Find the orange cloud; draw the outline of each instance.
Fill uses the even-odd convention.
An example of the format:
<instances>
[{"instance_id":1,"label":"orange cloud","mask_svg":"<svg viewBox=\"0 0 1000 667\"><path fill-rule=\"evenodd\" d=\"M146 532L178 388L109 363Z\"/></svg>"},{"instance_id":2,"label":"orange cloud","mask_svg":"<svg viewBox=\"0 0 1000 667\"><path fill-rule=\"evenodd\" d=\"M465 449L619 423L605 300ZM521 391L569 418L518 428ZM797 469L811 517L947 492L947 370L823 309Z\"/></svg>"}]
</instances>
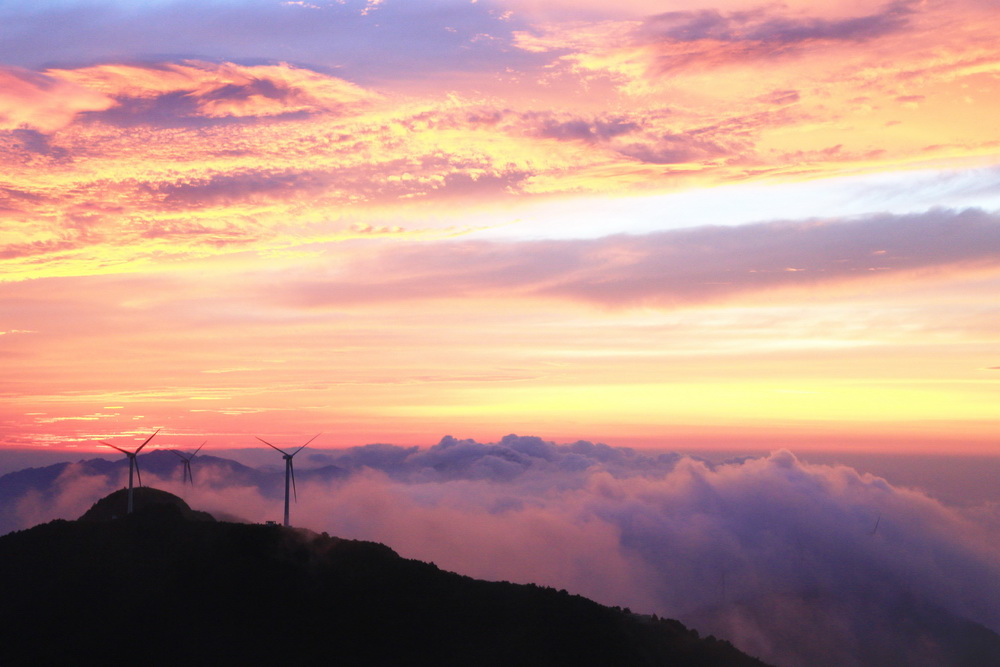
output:
<instances>
[{"instance_id":1,"label":"orange cloud","mask_svg":"<svg viewBox=\"0 0 1000 667\"><path fill-rule=\"evenodd\" d=\"M48 75L10 67L0 67L0 130L28 129L48 133L54 132L68 125L82 112L106 110L114 105L113 99L99 91Z\"/></svg>"},{"instance_id":2,"label":"orange cloud","mask_svg":"<svg viewBox=\"0 0 1000 667\"><path fill-rule=\"evenodd\" d=\"M992 13L982 8L944 4L891 3L875 9L856 6L816 7L739 6L728 10L675 10L627 20L547 23L516 33L516 44L529 52L552 55L552 73L572 78L601 91L601 99L647 112L656 99L662 102L660 119L644 123L649 132L722 146L729 170L712 164L718 178L748 178L776 172L797 175L993 154L998 139L987 118L1000 96L995 74L1000 70L1000 56L989 28ZM912 100L921 99L921 114L913 113ZM658 153L671 156L679 153L668 145ZM949 138L929 145L925 137ZM707 155L701 151L699 162L704 169ZM641 150L633 154L655 155Z\"/></svg>"},{"instance_id":3,"label":"orange cloud","mask_svg":"<svg viewBox=\"0 0 1000 667\"><path fill-rule=\"evenodd\" d=\"M346 111L377 99L377 95L347 81L285 64L262 66L243 66L231 63L213 63L189 60L181 63L167 63L152 65L109 64L75 69L48 70L49 75L116 99L119 106L131 112L148 114L152 111L177 116L187 115L214 118L264 117L300 113L334 113ZM149 115L147 120L156 121L155 115Z\"/></svg>"}]
</instances>

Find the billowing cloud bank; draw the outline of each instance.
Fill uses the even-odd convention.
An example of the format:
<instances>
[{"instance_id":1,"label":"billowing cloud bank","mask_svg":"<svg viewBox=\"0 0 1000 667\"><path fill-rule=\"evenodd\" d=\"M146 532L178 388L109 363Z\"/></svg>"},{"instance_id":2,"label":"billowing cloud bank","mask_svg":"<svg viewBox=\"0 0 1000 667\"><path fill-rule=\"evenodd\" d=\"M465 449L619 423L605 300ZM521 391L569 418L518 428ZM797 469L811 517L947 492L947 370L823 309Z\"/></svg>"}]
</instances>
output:
<instances>
[{"instance_id":1,"label":"billowing cloud bank","mask_svg":"<svg viewBox=\"0 0 1000 667\"><path fill-rule=\"evenodd\" d=\"M493 445L447 437L430 449L372 445L328 453L303 452L293 523L341 536L382 541L404 555L477 577L545 584L644 612L679 618L704 631L722 635L746 650L780 665L955 664L954 645L967 645L969 628L959 617L1000 630L1000 555L995 508L964 514L933 499L847 467L807 465L788 452L714 465L676 454L655 455L583 442L560 446L532 437L508 436ZM172 476L144 480L183 495L195 507L261 520L281 516L276 490L238 481L229 466L195 459L196 488L181 486L179 466ZM57 483L60 491L47 500L36 494L25 497L19 507L40 521L44 514L81 512L97 495L123 481L83 475L80 465L68 467ZM309 465L329 466L324 481L307 473Z\"/></svg>"}]
</instances>

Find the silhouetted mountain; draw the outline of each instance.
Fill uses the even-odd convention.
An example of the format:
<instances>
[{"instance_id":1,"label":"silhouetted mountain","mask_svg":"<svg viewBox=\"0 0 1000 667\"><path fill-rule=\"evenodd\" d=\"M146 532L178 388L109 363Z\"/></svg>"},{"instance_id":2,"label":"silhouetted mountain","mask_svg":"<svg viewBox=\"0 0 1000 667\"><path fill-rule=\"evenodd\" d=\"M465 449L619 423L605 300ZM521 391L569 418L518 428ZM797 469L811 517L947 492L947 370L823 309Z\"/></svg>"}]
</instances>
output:
<instances>
[{"instance_id":1,"label":"silhouetted mountain","mask_svg":"<svg viewBox=\"0 0 1000 667\"><path fill-rule=\"evenodd\" d=\"M435 565L402 558L386 546L275 526L186 520L176 497L143 489L144 502L135 513L113 521L56 521L0 537L0 628L4 629L0 665L85 664L175 665L180 664L500 665L589 665L758 666L764 664L711 637L702 638L676 621L642 617L554 589L478 580L439 570ZM105 514L117 497L100 500L85 516Z\"/></svg>"},{"instance_id":2,"label":"silhouetted mountain","mask_svg":"<svg viewBox=\"0 0 1000 667\"><path fill-rule=\"evenodd\" d=\"M215 521L214 517L208 513L191 509L183 499L171 493L150 487L138 487L133 489L133 510L140 513L148 507L165 505L176 508L183 519L197 521ZM128 489L121 489L101 499L80 517L79 521L87 522L102 521L111 521L127 515Z\"/></svg>"}]
</instances>

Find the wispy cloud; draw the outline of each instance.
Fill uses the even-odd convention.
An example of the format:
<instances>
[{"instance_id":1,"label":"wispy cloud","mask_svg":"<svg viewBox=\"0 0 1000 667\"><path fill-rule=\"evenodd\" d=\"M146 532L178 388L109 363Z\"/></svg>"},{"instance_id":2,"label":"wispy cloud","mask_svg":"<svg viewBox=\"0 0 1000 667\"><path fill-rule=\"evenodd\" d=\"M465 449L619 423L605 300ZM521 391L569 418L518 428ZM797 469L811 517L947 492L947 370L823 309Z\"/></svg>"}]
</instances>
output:
<instances>
[{"instance_id":1,"label":"wispy cloud","mask_svg":"<svg viewBox=\"0 0 1000 667\"><path fill-rule=\"evenodd\" d=\"M110 108L115 103L110 97L97 91L58 78L27 70L0 66L0 130L11 130L30 129L51 132L61 129L73 121L80 112L98 111Z\"/></svg>"},{"instance_id":2,"label":"wispy cloud","mask_svg":"<svg viewBox=\"0 0 1000 667\"><path fill-rule=\"evenodd\" d=\"M897 32L903 32L908 26L908 18L915 13L913 1L899 1L882 6L875 13L841 18L830 18L778 14L774 6L726 13L709 9L669 12L653 16L645 20L641 29L643 37L652 41L677 42L703 42L755 43L760 45L762 55L777 55L784 46L830 41L864 42Z\"/></svg>"},{"instance_id":3,"label":"wispy cloud","mask_svg":"<svg viewBox=\"0 0 1000 667\"><path fill-rule=\"evenodd\" d=\"M833 287L845 281L866 281L872 284L887 278L958 267L967 270L992 271L1000 257L1000 218L977 210L958 212L942 210L913 216L876 216L859 220L827 220L689 229L643 235L620 235L591 240L516 242L451 241L398 247L364 260L378 278L366 280L287 280L274 292L281 301L309 307L419 299L507 296L565 298L609 306L674 306L716 301L742 294L791 288Z\"/></svg>"},{"instance_id":4,"label":"wispy cloud","mask_svg":"<svg viewBox=\"0 0 1000 667\"><path fill-rule=\"evenodd\" d=\"M176 126L187 120L197 126L199 119L211 119L215 121L315 113L339 114L358 109L377 98L375 94L344 80L284 64L274 65L243 66L234 64L187 61L180 63L165 63L145 65L110 64L74 69L48 70L50 76L74 83L83 89L97 91L116 101L114 106L95 116L104 122L129 126L140 124Z\"/></svg>"}]
</instances>

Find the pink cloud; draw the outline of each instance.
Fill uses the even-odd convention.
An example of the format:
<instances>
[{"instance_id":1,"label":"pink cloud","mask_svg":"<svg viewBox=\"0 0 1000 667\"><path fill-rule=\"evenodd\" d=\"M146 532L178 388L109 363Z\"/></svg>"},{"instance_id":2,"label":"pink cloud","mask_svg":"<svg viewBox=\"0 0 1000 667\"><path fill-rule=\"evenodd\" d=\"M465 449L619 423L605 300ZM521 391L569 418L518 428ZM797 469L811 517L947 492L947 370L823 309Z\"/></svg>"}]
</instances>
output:
<instances>
[{"instance_id":1,"label":"pink cloud","mask_svg":"<svg viewBox=\"0 0 1000 667\"><path fill-rule=\"evenodd\" d=\"M0 67L0 130L34 129L44 133L54 132L73 122L80 113L106 110L114 105L114 99L103 93L50 75L9 67Z\"/></svg>"},{"instance_id":2,"label":"pink cloud","mask_svg":"<svg viewBox=\"0 0 1000 667\"><path fill-rule=\"evenodd\" d=\"M48 74L116 100L116 109L101 117L107 120L123 122L131 115L145 116L146 121L154 122L159 118L199 117L205 119L231 119L321 113L344 113L374 101L377 95L345 80L285 64L246 66L226 62L216 63L188 60L180 63L148 64L106 64L74 69L49 70ZM143 117L133 121L143 122Z\"/></svg>"},{"instance_id":3,"label":"pink cloud","mask_svg":"<svg viewBox=\"0 0 1000 667\"><path fill-rule=\"evenodd\" d=\"M292 279L271 292L278 301L305 307L321 307L342 304L436 298L483 297L493 295L571 299L613 307L642 305L666 307L721 300L740 294L779 289L834 285L847 281L868 281L958 266L988 270L1000 261L1000 221L997 216L974 210L959 212L941 210L910 216L875 216L857 220L766 223L736 227L703 227L641 235L621 235L589 240L521 242L515 243L459 241L412 245L364 259L366 269L357 266L353 275L373 275L375 279Z\"/></svg>"},{"instance_id":4,"label":"pink cloud","mask_svg":"<svg viewBox=\"0 0 1000 667\"><path fill-rule=\"evenodd\" d=\"M873 13L856 16L827 17L782 6L760 6L749 8L739 8L726 12L715 9L699 9L672 11L648 16L638 23L630 38L632 46L647 51L652 63L652 73L657 76L688 68L703 69L758 60L769 61L801 54L808 51L841 45L858 45L901 34L913 29L911 22L917 12L914 2L900 1L886 4Z\"/></svg>"}]
</instances>

